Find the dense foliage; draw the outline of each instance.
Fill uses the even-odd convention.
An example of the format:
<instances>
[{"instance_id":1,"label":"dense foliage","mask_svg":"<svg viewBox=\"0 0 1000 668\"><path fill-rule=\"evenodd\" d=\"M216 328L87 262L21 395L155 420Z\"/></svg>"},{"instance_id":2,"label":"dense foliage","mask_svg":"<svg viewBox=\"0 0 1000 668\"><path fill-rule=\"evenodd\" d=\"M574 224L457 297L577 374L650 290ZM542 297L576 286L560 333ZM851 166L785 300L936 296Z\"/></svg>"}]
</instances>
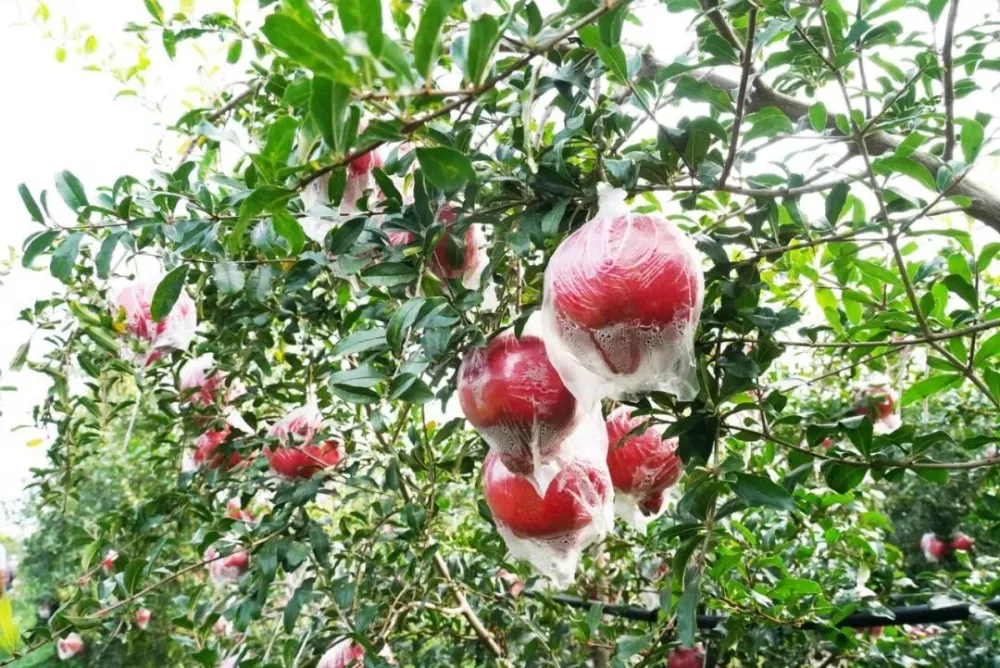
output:
<instances>
[{"instance_id":1,"label":"dense foliage","mask_svg":"<svg viewBox=\"0 0 1000 668\"><path fill-rule=\"evenodd\" d=\"M44 190L21 188L27 212L40 226L20 254L24 267L47 265L65 289L22 314L46 345L25 346L13 362L47 375L52 389L33 417L52 432L48 467L35 473L32 507L39 531L26 541L21 596L59 606L46 624L0 614L0 651L27 661L73 631L87 644L78 665L306 666L344 638L365 650L365 665L600 665L663 665L676 646L702 643L718 665L905 665L990 665L997 643L992 613L976 605L968 623L928 629L889 626L882 635L835 628L840 618L905 602L986 601L996 593L998 504L994 414L1000 403L998 272L1000 200L971 173L991 149L996 24L983 7L959 0L555 1L262 0L254 18L144 0L151 20L127 29L171 56L202 41L224 41L250 82L172 123L188 142L179 161L102 186L62 171L54 187L76 220L56 220ZM661 391L628 396L635 415L678 442L685 469L669 509L643 532L622 525L587 553L567 594L662 608L658 622L639 623L563 606L529 565L509 559L481 491L485 443L463 421L453 398L462 355L511 326L519 332L542 304L544 270L556 247L595 214L604 182L628 192L633 211L661 213L695 239L704 271L706 299L695 339L697 396L687 402ZM271 474L281 419L303 406L322 415L309 443L339 442L339 464L290 479ZM629 30L640 22L673 26L691 48L670 63L630 42ZM187 364L207 353L216 388L201 402L183 387ZM196 323L150 355L158 328L188 303ZM959 531L975 538L973 549L951 549L934 564L920 550L927 532L948 545ZM120 290L137 275L149 284L142 332ZM474 255L472 228L487 241L482 272L449 271ZM727 616L715 629L696 629L696 612ZM188 461L206 429L221 441ZM135 624L142 607L154 613L147 631ZM229 560L243 549L251 554L246 570ZM373 174L359 186L359 163Z\"/></svg>"}]
</instances>

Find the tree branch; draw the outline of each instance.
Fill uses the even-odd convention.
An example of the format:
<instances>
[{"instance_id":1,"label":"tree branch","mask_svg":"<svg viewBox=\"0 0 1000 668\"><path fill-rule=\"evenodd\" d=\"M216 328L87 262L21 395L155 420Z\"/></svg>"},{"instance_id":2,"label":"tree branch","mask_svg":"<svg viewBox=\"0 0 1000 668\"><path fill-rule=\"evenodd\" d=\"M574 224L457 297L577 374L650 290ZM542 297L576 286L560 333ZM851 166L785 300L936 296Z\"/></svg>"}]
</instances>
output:
<instances>
[{"instance_id":1,"label":"tree branch","mask_svg":"<svg viewBox=\"0 0 1000 668\"><path fill-rule=\"evenodd\" d=\"M724 188L736 158L741 126L743 119L745 107L748 82L753 62L753 49L757 15L757 8L753 5L749 11L746 43L742 66L742 73L728 154L719 179L719 187Z\"/></svg>"},{"instance_id":2,"label":"tree branch","mask_svg":"<svg viewBox=\"0 0 1000 668\"><path fill-rule=\"evenodd\" d=\"M943 160L948 163L953 159L956 140L955 136L954 107L955 96L953 79L954 75L953 48L955 27L957 19L959 0L951 0L942 54L943 79L945 114L945 146L943 154Z\"/></svg>"}]
</instances>

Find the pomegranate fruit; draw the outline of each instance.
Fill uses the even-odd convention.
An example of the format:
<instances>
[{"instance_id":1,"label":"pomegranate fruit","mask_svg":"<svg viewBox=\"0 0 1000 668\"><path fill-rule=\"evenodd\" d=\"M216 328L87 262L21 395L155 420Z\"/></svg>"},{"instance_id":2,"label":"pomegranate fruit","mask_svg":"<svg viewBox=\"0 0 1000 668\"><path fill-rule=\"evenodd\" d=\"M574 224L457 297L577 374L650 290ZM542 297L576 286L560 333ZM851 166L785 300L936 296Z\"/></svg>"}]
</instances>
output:
<instances>
[{"instance_id":1,"label":"pomegranate fruit","mask_svg":"<svg viewBox=\"0 0 1000 668\"><path fill-rule=\"evenodd\" d=\"M146 630L151 620L152 613L149 609L143 608L136 612L136 627L142 630Z\"/></svg>"},{"instance_id":2,"label":"pomegranate fruit","mask_svg":"<svg viewBox=\"0 0 1000 668\"><path fill-rule=\"evenodd\" d=\"M933 533L927 533L922 536L920 544L926 560L933 563L946 556L949 550L949 544L942 541Z\"/></svg>"},{"instance_id":3,"label":"pomegranate fruit","mask_svg":"<svg viewBox=\"0 0 1000 668\"><path fill-rule=\"evenodd\" d=\"M542 338L525 334L519 338L510 330L494 338L485 348L475 349L466 354L459 371L458 390L461 409L470 423L497 454L507 469L516 474L530 474L534 470L536 458L545 458L557 447L576 421L577 401L567 389L549 361Z\"/></svg>"},{"instance_id":4,"label":"pomegranate fruit","mask_svg":"<svg viewBox=\"0 0 1000 668\"><path fill-rule=\"evenodd\" d=\"M681 476L682 462L675 452L677 445L676 440L664 440L653 427L629 436L630 432L643 424L641 418L632 417L630 408L622 407L612 413L606 423L609 445L607 462L612 482L617 491L631 498L646 512L658 512L663 506L663 491L676 483Z\"/></svg>"},{"instance_id":5,"label":"pomegranate fruit","mask_svg":"<svg viewBox=\"0 0 1000 668\"><path fill-rule=\"evenodd\" d=\"M197 321L196 307L189 295L183 290L170 312L159 322L153 320L151 313L151 303L158 284L158 280L134 282L123 287L111 300L111 310L116 329L129 332L142 344L139 359L143 364L149 364L160 358L164 352L172 349L183 350L187 348L193 339Z\"/></svg>"},{"instance_id":6,"label":"pomegranate fruit","mask_svg":"<svg viewBox=\"0 0 1000 668\"><path fill-rule=\"evenodd\" d=\"M213 548L209 548L204 555L204 559L208 564L208 569L212 578L219 582L234 582L249 569L250 555L246 550L239 550L220 558L218 552Z\"/></svg>"},{"instance_id":7,"label":"pomegranate fruit","mask_svg":"<svg viewBox=\"0 0 1000 668\"><path fill-rule=\"evenodd\" d=\"M273 471L288 478L309 478L319 471L335 466L341 462L343 455L339 441L332 439L316 444L317 433L323 428L323 420L316 405L311 402L305 406L292 411L270 428L269 435L280 440L283 447L276 448L266 447L264 453Z\"/></svg>"},{"instance_id":8,"label":"pomegranate fruit","mask_svg":"<svg viewBox=\"0 0 1000 668\"><path fill-rule=\"evenodd\" d=\"M62 661L66 661L82 653L85 649L85 644L82 638L77 633L73 632L57 641L57 652L58 658Z\"/></svg>"},{"instance_id":9,"label":"pomegranate fruit","mask_svg":"<svg viewBox=\"0 0 1000 668\"><path fill-rule=\"evenodd\" d=\"M667 662L667 668L702 668L705 658L704 650L699 644L691 648L680 647L673 650L670 655Z\"/></svg>"},{"instance_id":10,"label":"pomegranate fruit","mask_svg":"<svg viewBox=\"0 0 1000 668\"><path fill-rule=\"evenodd\" d=\"M237 452L218 452L229 440L232 431L228 426L221 430L209 430L199 436L195 443L194 461L199 466L206 466L210 469L215 470L220 468L229 471L246 460Z\"/></svg>"},{"instance_id":11,"label":"pomegranate fruit","mask_svg":"<svg viewBox=\"0 0 1000 668\"><path fill-rule=\"evenodd\" d=\"M461 279L466 288L473 289L478 287L480 274L488 262L486 251L486 241L480 228L471 224L466 230L463 237L464 249L459 257L453 257L449 250L449 237L453 224L457 218L455 210L448 204L444 204L438 214L437 220L445 225L445 233L437 244L428 262L428 267L432 273L443 280ZM385 230L390 246L397 247L409 245L417 238L413 233L405 230Z\"/></svg>"},{"instance_id":12,"label":"pomegranate fruit","mask_svg":"<svg viewBox=\"0 0 1000 668\"><path fill-rule=\"evenodd\" d=\"M573 372L575 364L610 387L598 394L615 395L658 389L669 391L684 400L693 399L698 390L694 361L693 336L701 313L704 283L695 247L683 232L657 214L631 214L624 205L624 193L602 193L602 199L620 197L620 203L603 203L597 217L582 226L557 247L545 272L543 312L546 316L546 340L554 364L576 396L595 383L593 379Z\"/></svg>"},{"instance_id":13,"label":"pomegranate fruit","mask_svg":"<svg viewBox=\"0 0 1000 668\"><path fill-rule=\"evenodd\" d=\"M107 574L114 572L115 564L119 556L119 555L115 550L109 550L102 561L102 570Z\"/></svg>"},{"instance_id":14,"label":"pomegranate fruit","mask_svg":"<svg viewBox=\"0 0 1000 668\"><path fill-rule=\"evenodd\" d=\"M349 640L345 639L330 647L324 654L319 661L316 668L360 668L363 664L365 653L363 648L355 644Z\"/></svg>"},{"instance_id":15,"label":"pomegranate fruit","mask_svg":"<svg viewBox=\"0 0 1000 668\"><path fill-rule=\"evenodd\" d=\"M874 422L883 422L887 420L893 415L895 407L894 397L890 389L885 386L872 386L863 391L862 395L855 404L854 414L871 416Z\"/></svg>"},{"instance_id":16,"label":"pomegranate fruit","mask_svg":"<svg viewBox=\"0 0 1000 668\"><path fill-rule=\"evenodd\" d=\"M974 539L971 537L961 532L957 532L953 538L950 544L951 549L957 551L966 551L971 550L974 546Z\"/></svg>"},{"instance_id":17,"label":"pomegranate fruit","mask_svg":"<svg viewBox=\"0 0 1000 668\"><path fill-rule=\"evenodd\" d=\"M486 500L498 524L506 528L517 537L542 539L563 536L579 531L596 519L599 509L608 499L610 491L606 474L584 462L573 462L567 465L555 476L541 496L529 479L511 472L494 452L489 452L484 463L484 486Z\"/></svg>"}]
</instances>

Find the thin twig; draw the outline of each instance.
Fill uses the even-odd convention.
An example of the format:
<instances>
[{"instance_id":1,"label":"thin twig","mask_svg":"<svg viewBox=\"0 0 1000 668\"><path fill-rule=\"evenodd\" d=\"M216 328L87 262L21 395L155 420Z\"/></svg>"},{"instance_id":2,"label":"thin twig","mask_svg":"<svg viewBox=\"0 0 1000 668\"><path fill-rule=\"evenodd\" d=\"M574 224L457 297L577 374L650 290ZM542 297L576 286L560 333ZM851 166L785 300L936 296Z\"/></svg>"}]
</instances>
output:
<instances>
[{"instance_id":1,"label":"thin twig","mask_svg":"<svg viewBox=\"0 0 1000 668\"><path fill-rule=\"evenodd\" d=\"M746 98L749 79L753 62L753 53L757 14L757 8L753 5L749 12L746 44L743 58L741 79L728 154L719 179L719 187L724 188L736 158L740 135L740 131L746 104Z\"/></svg>"},{"instance_id":2,"label":"thin twig","mask_svg":"<svg viewBox=\"0 0 1000 668\"><path fill-rule=\"evenodd\" d=\"M955 133L954 110L955 95L953 79L954 75L953 48L955 27L957 19L959 0L951 0L942 53L942 58L945 116L945 145L942 158L945 162L949 162L953 159L956 141Z\"/></svg>"}]
</instances>

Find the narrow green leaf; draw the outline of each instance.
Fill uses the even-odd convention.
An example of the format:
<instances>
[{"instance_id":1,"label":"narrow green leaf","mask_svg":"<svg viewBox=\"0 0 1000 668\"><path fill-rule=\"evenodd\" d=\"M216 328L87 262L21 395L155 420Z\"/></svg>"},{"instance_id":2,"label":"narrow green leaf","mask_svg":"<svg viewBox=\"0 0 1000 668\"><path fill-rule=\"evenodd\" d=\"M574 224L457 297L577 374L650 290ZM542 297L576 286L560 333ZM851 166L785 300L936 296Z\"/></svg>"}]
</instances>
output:
<instances>
[{"instance_id":1,"label":"narrow green leaf","mask_svg":"<svg viewBox=\"0 0 1000 668\"><path fill-rule=\"evenodd\" d=\"M598 22L598 27L600 39L602 44L607 47L616 47L620 45L623 25L628 13L628 3L624 3L619 5L616 9L603 15Z\"/></svg>"},{"instance_id":2,"label":"narrow green leaf","mask_svg":"<svg viewBox=\"0 0 1000 668\"><path fill-rule=\"evenodd\" d=\"M963 153L964 159L967 165L972 165L978 157L984 141L984 129L976 120L961 119L957 122L962 126L960 141Z\"/></svg>"},{"instance_id":3,"label":"narrow green leaf","mask_svg":"<svg viewBox=\"0 0 1000 668\"><path fill-rule=\"evenodd\" d=\"M461 188L467 183L475 179L475 172L470 159L466 156L453 149L445 147L433 147L429 148L416 148L416 155L425 176L430 182L441 190L447 192L453 192Z\"/></svg>"},{"instance_id":4,"label":"narrow green leaf","mask_svg":"<svg viewBox=\"0 0 1000 668\"><path fill-rule=\"evenodd\" d=\"M256 303L264 303L270 295L272 283L272 271L270 266L266 264L262 264L255 268L248 279L247 286L247 296L250 301Z\"/></svg>"},{"instance_id":5,"label":"narrow green leaf","mask_svg":"<svg viewBox=\"0 0 1000 668\"><path fill-rule=\"evenodd\" d=\"M499 25L496 19L488 14L485 14L478 19L472 22L469 35L468 50L466 57L466 75L471 84L478 85L481 81L489 65L498 40Z\"/></svg>"},{"instance_id":6,"label":"narrow green leaf","mask_svg":"<svg viewBox=\"0 0 1000 668\"><path fill-rule=\"evenodd\" d=\"M274 213L272 220L273 227L276 233L287 241L289 246L290 255L298 255L304 246L306 241L306 236L300 223L285 210L279 210Z\"/></svg>"},{"instance_id":7,"label":"narrow green leaf","mask_svg":"<svg viewBox=\"0 0 1000 668\"><path fill-rule=\"evenodd\" d=\"M822 589L818 582L806 579L788 577L781 580L768 594L772 598L782 601L789 599L797 599L803 596L814 595L822 595Z\"/></svg>"},{"instance_id":8,"label":"narrow green leaf","mask_svg":"<svg viewBox=\"0 0 1000 668\"><path fill-rule=\"evenodd\" d=\"M949 0L928 0L926 8L928 14L932 22L935 23L939 20L948 1Z\"/></svg>"},{"instance_id":9,"label":"narrow green leaf","mask_svg":"<svg viewBox=\"0 0 1000 668\"><path fill-rule=\"evenodd\" d=\"M18 191L24 205L32 219L36 222L44 224L45 220L39 207L26 184L22 183L18 187Z\"/></svg>"},{"instance_id":10,"label":"narrow green leaf","mask_svg":"<svg viewBox=\"0 0 1000 668\"><path fill-rule=\"evenodd\" d=\"M243 41L238 39L231 43L227 51L227 55L226 59L229 64L234 64L238 63L241 57L243 49Z\"/></svg>"},{"instance_id":11,"label":"narrow green leaf","mask_svg":"<svg viewBox=\"0 0 1000 668\"><path fill-rule=\"evenodd\" d=\"M345 151L349 141L354 137L346 137L345 132L348 126L347 118L351 94L351 88L322 77L315 77L312 83L312 92L310 100L310 113L320 130L327 145L333 152L338 153Z\"/></svg>"},{"instance_id":12,"label":"narrow green leaf","mask_svg":"<svg viewBox=\"0 0 1000 668\"><path fill-rule=\"evenodd\" d=\"M388 344L386 338L386 330L382 328L374 328L354 333L342 339L336 344L331 352L331 356L338 357L356 354L376 349L388 349Z\"/></svg>"},{"instance_id":13,"label":"narrow green leaf","mask_svg":"<svg viewBox=\"0 0 1000 668\"><path fill-rule=\"evenodd\" d=\"M188 271L188 265L183 264L170 271L159 283L154 293L150 310L151 317L158 322L164 319L170 312L179 298L185 283Z\"/></svg>"},{"instance_id":14,"label":"narrow green leaf","mask_svg":"<svg viewBox=\"0 0 1000 668\"><path fill-rule=\"evenodd\" d=\"M393 262L383 262L367 268L361 272L361 278L370 285L389 287L411 283L417 279L417 273L409 264Z\"/></svg>"},{"instance_id":15,"label":"narrow green leaf","mask_svg":"<svg viewBox=\"0 0 1000 668\"><path fill-rule=\"evenodd\" d=\"M439 44L439 36L444 22L456 4L456 0L430 0L426 4L420 19L412 47L415 68L425 80L429 80L432 66L436 60Z\"/></svg>"},{"instance_id":16,"label":"narrow green leaf","mask_svg":"<svg viewBox=\"0 0 1000 668\"><path fill-rule=\"evenodd\" d=\"M420 310L427 301L421 297L414 297L402 305L390 318L386 331L386 338L391 348L398 353L401 349L407 330L416 322L420 314Z\"/></svg>"},{"instance_id":17,"label":"narrow green leaf","mask_svg":"<svg viewBox=\"0 0 1000 668\"><path fill-rule=\"evenodd\" d=\"M340 20L345 34L361 32L365 35L369 50L374 57L379 57L383 54L384 36L382 26L382 2L371 2L371 0L339 0L337 4L340 11Z\"/></svg>"},{"instance_id":18,"label":"narrow green leaf","mask_svg":"<svg viewBox=\"0 0 1000 668\"><path fill-rule=\"evenodd\" d=\"M112 233L103 240L95 261L96 270L100 278L105 279L109 277L114 252L118 244L124 233Z\"/></svg>"},{"instance_id":19,"label":"narrow green leaf","mask_svg":"<svg viewBox=\"0 0 1000 668\"><path fill-rule=\"evenodd\" d=\"M825 462L821 467L825 479L830 488L839 493L845 493L858 486L864 479L867 473L867 469L863 468L846 466L832 462Z\"/></svg>"},{"instance_id":20,"label":"narrow green leaf","mask_svg":"<svg viewBox=\"0 0 1000 668\"><path fill-rule=\"evenodd\" d=\"M54 277L65 283L71 276L79 251L79 247L84 235L80 232L76 232L71 234L61 241L54 251L50 265L50 273Z\"/></svg>"},{"instance_id":21,"label":"narrow green leaf","mask_svg":"<svg viewBox=\"0 0 1000 668\"><path fill-rule=\"evenodd\" d=\"M767 478L743 473L736 473L737 479L733 486L734 492L750 506L764 506L792 512L795 508L794 500L786 489Z\"/></svg>"},{"instance_id":22,"label":"narrow green leaf","mask_svg":"<svg viewBox=\"0 0 1000 668\"><path fill-rule=\"evenodd\" d=\"M295 191L289 190L275 186L263 186L253 191L250 196L243 200L240 207L239 218L232 230L226 243L227 249L231 255L236 255L241 251L243 240L251 219L265 210L275 211L296 195Z\"/></svg>"},{"instance_id":23,"label":"narrow green leaf","mask_svg":"<svg viewBox=\"0 0 1000 668\"><path fill-rule=\"evenodd\" d=\"M551 210L543 217L540 226L542 233L547 237L553 237L558 233L560 225L564 216L569 200L561 200L555 204Z\"/></svg>"},{"instance_id":24,"label":"narrow green leaf","mask_svg":"<svg viewBox=\"0 0 1000 668\"><path fill-rule=\"evenodd\" d=\"M839 220L844 208L850 189L849 185L845 183L841 183L836 185L831 189L826 198L825 207L827 221L832 225L836 225Z\"/></svg>"},{"instance_id":25,"label":"narrow green leaf","mask_svg":"<svg viewBox=\"0 0 1000 668\"><path fill-rule=\"evenodd\" d=\"M851 264L859 269L862 273L875 279L881 282L890 284L898 287L902 287L902 282L899 276L890 270L873 263L855 258L852 260Z\"/></svg>"},{"instance_id":26,"label":"narrow green leaf","mask_svg":"<svg viewBox=\"0 0 1000 668\"><path fill-rule=\"evenodd\" d=\"M0 597L0 648L8 654L13 655L17 649L20 637L20 630L13 616L13 611L10 596Z\"/></svg>"},{"instance_id":27,"label":"narrow green leaf","mask_svg":"<svg viewBox=\"0 0 1000 668\"><path fill-rule=\"evenodd\" d=\"M366 221L364 218L355 218L344 223L329 236L329 245L327 249L332 255L339 255L345 253L351 249L365 227Z\"/></svg>"},{"instance_id":28,"label":"narrow green leaf","mask_svg":"<svg viewBox=\"0 0 1000 668\"><path fill-rule=\"evenodd\" d=\"M817 102L810 107L809 112L809 118L812 129L817 132L821 132L826 128L827 122L827 110L825 105L821 102Z\"/></svg>"},{"instance_id":29,"label":"narrow green leaf","mask_svg":"<svg viewBox=\"0 0 1000 668\"><path fill-rule=\"evenodd\" d=\"M164 11L158 0L144 0L144 3L148 11L155 21L162 23L164 20Z\"/></svg>"},{"instance_id":30,"label":"narrow green leaf","mask_svg":"<svg viewBox=\"0 0 1000 668\"><path fill-rule=\"evenodd\" d=\"M65 202L74 212L78 211L89 204L84 188L78 178L69 171L62 171L55 176L55 182L57 191Z\"/></svg>"},{"instance_id":31,"label":"narrow green leaf","mask_svg":"<svg viewBox=\"0 0 1000 668\"><path fill-rule=\"evenodd\" d=\"M46 251L60 234L58 231L45 231L32 236L27 242L23 251L22 266L26 268L30 268L35 258Z\"/></svg>"},{"instance_id":32,"label":"narrow green leaf","mask_svg":"<svg viewBox=\"0 0 1000 668\"><path fill-rule=\"evenodd\" d=\"M357 81L353 69L346 59L346 51L340 43L324 35L316 25L310 24L303 14L280 11L268 16L261 30L274 47L283 52L290 58L320 76L351 86Z\"/></svg>"},{"instance_id":33,"label":"narrow green leaf","mask_svg":"<svg viewBox=\"0 0 1000 668\"><path fill-rule=\"evenodd\" d=\"M905 158L897 156L887 156L876 160L873 165L874 170L879 174L886 175L893 173L899 173L912 178L931 190L936 190L936 183L934 178L925 166L910 158Z\"/></svg>"},{"instance_id":34,"label":"narrow green leaf","mask_svg":"<svg viewBox=\"0 0 1000 668\"><path fill-rule=\"evenodd\" d=\"M920 401L925 398L959 385L964 381L964 376L960 374L941 374L943 375L934 376L927 378L916 383L903 392L901 399L901 406L905 407L913 403Z\"/></svg>"}]
</instances>

